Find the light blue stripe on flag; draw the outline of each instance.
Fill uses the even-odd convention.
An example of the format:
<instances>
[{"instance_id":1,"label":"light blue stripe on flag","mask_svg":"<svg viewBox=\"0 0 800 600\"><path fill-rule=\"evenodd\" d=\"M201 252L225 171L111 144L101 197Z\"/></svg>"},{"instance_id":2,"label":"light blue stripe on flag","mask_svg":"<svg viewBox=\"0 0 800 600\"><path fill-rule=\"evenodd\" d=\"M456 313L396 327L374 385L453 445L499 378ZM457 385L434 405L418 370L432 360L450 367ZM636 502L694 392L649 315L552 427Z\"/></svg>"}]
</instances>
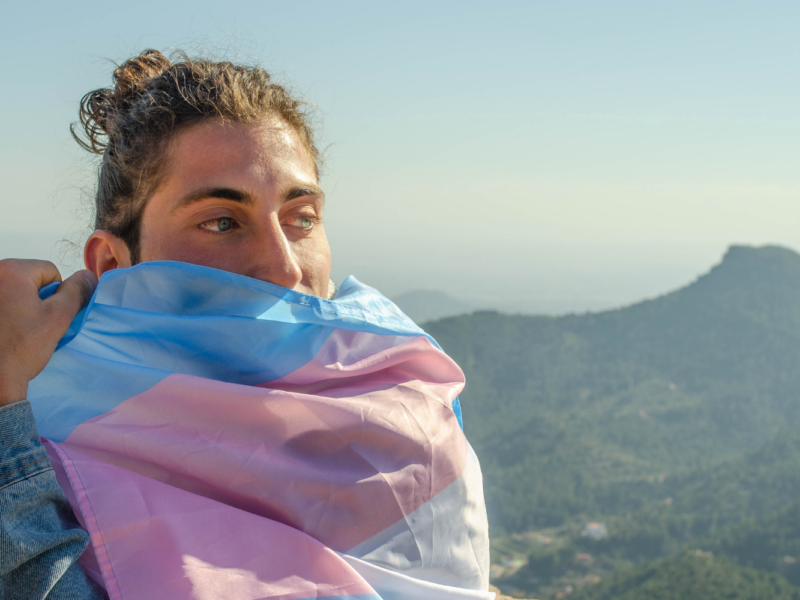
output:
<instances>
[{"instance_id":1,"label":"light blue stripe on flag","mask_svg":"<svg viewBox=\"0 0 800 600\"><path fill-rule=\"evenodd\" d=\"M43 437L62 442L79 423L108 411L128 398L148 390L172 372L252 386L283 377L311 361L333 331L339 329L389 335L420 335L436 342L380 293L350 277L344 281L335 299L329 300L247 277L207 267L169 261L157 261L105 273L89 305L76 317L45 371L29 385L37 423ZM55 292L57 283L40 289L42 299ZM461 424L460 402L456 398L452 408Z\"/></svg>"}]
</instances>

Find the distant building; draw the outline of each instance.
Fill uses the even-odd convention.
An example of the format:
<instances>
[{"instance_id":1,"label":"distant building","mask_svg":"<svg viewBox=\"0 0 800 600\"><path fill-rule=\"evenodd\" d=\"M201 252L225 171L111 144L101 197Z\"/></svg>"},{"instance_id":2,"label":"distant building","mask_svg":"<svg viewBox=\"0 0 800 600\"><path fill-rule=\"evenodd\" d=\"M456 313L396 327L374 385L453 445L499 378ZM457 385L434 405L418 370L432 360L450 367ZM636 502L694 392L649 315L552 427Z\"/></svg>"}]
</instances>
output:
<instances>
[{"instance_id":1,"label":"distant building","mask_svg":"<svg viewBox=\"0 0 800 600\"><path fill-rule=\"evenodd\" d=\"M608 535L606 527L604 523L588 523L583 533L583 535L593 540L600 540L606 538Z\"/></svg>"}]
</instances>

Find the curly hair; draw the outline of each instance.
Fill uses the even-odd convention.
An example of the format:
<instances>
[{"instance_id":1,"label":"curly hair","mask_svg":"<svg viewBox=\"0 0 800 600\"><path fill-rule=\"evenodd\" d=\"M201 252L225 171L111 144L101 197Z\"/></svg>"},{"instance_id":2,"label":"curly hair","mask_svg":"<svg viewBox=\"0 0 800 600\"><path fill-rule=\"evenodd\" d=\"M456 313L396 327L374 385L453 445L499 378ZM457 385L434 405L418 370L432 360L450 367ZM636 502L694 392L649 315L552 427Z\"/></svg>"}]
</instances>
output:
<instances>
[{"instance_id":1,"label":"curly hair","mask_svg":"<svg viewBox=\"0 0 800 600\"><path fill-rule=\"evenodd\" d=\"M110 232L126 242L133 264L138 263L141 219L146 203L163 179L165 168L165 154L170 142L182 129L208 119L227 120L245 124L271 117L278 117L295 130L311 155L318 173L320 157L309 121L309 105L291 95L287 89L271 81L270 73L259 67L249 67L188 57L185 53L177 52L178 62L173 62L157 50L146 50L117 67L113 74L114 87L94 90L81 99L79 117L85 139L76 132L77 124L71 126L72 135L84 149L102 156L95 202L95 228Z\"/></svg>"}]
</instances>

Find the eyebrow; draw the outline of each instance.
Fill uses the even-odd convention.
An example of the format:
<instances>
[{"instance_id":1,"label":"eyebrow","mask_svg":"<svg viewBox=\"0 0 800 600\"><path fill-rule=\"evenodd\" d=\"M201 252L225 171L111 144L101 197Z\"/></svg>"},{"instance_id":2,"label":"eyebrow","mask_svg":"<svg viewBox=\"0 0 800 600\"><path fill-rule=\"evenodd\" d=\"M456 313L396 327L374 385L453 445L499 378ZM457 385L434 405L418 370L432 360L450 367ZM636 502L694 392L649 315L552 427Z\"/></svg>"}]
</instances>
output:
<instances>
[{"instance_id":1,"label":"eyebrow","mask_svg":"<svg viewBox=\"0 0 800 600\"><path fill-rule=\"evenodd\" d=\"M184 196L180 200L171 212L177 211L200 201L207 199L214 198L228 200L246 205L250 205L254 204L254 199L252 195L245 191L223 187L209 187L199 189L191 192ZM308 195L315 196L323 203L325 198L324 192L317 185L304 185L291 188L285 195L282 202L285 203L294 199Z\"/></svg>"},{"instance_id":2,"label":"eyebrow","mask_svg":"<svg viewBox=\"0 0 800 600\"><path fill-rule=\"evenodd\" d=\"M317 197L324 204L325 195L322 189L315 185L305 185L293 188L287 193L284 199L284 203L297 198L309 195Z\"/></svg>"}]
</instances>

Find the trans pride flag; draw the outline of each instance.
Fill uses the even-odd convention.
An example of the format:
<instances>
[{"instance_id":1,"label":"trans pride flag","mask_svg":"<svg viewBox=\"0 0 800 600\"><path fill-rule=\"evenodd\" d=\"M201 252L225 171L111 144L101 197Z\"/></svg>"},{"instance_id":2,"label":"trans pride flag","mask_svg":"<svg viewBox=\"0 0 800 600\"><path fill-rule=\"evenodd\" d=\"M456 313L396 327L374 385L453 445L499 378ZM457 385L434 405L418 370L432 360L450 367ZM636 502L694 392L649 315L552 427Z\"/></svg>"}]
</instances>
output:
<instances>
[{"instance_id":1,"label":"trans pride flag","mask_svg":"<svg viewBox=\"0 0 800 600\"><path fill-rule=\"evenodd\" d=\"M106 273L87 308L78 315L45 370L29 385L29 399L59 482L92 542L80 561L87 573L105 587L111 600L230 600L327 598L333 600L492 599L488 589L488 531L479 463L461 429L458 396L464 384L463 374L432 339L376 291L349 277L331 301L226 272L176 262L154 262Z\"/></svg>"}]
</instances>

